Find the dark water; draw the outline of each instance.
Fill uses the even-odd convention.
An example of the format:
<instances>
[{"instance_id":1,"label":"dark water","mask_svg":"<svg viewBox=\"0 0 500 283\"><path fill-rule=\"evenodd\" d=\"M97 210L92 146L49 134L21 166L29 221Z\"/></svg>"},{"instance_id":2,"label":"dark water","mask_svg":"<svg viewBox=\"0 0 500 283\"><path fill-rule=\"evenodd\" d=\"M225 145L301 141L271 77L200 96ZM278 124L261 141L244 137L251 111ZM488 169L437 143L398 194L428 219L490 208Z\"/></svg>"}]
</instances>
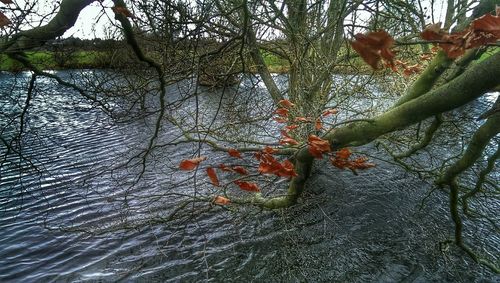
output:
<instances>
[{"instance_id":1,"label":"dark water","mask_svg":"<svg viewBox=\"0 0 500 283\"><path fill-rule=\"evenodd\" d=\"M151 282L247 282L500 282L500 278L472 261L454 247L440 247L439 242L449 239L452 230L445 195L436 192L420 211L419 206L431 186L395 167L384 163L357 176L318 163L311 179L308 192L299 205L283 211L269 212L243 208L237 211L213 208L209 205L187 206L184 218L168 223L154 222L170 212L179 199L165 193L170 190L191 192L193 188L184 175L172 170L191 151L188 146L169 146L157 151L141 180L132 186L138 169L134 166L120 167L144 142L151 132L151 124L138 122L116 123L68 90L60 88L51 81L41 79L37 85L39 90L29 120L30 130L23 141L24 153L39 170L34 170L28 163L16 168L15 154L4 160L0 171L0 282L87 282L128 281ZM27 75L14 76L3 74L0 78L2 85L3 112L7 114L8 95L12 89L20 93L25 86ZM486 235L498 248L498 234ZM167 127L163 135L175 135L176 131ZM7 116L2 116L2 127L6 128ZM483 233L480 229L469 233Z\"/></svg>"}]
</instances>

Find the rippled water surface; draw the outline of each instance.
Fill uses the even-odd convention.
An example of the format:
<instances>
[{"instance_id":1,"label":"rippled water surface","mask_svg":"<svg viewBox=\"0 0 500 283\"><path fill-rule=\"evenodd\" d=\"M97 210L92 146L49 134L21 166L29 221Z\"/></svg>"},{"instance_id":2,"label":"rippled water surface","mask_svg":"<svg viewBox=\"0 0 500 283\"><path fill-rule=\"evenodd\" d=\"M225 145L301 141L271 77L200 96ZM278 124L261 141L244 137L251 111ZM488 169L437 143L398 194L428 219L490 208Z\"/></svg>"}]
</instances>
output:
<instances>
[{"instance_id":1,"label":"rippled water surface","mask_svg":"<svg viewBox=\"0 0 500 283\"><path fill-rule=\"evenodd\" d=\"M100 281L194 282L199 281L318 282L500 282L500 278L474 263L453 247L440 247L438 243L449 238L452 228L448 215L446 196L436 193L421 211L419 206L430 186L390 165L380 164L374 169L356 176L348 172L340 172L320 163L315 170L306 196L299 205L284 211L264 212L250 209L237 211L214 209L199 214L200 206L192 212L188 221L175 221L170 223L152 222L153 216L166 216L177 200L153 202L150 197L176 185L176 190L192 190L187 185L183 188L182 176L171 170L189 149L182 146L166 147L153 156L154 166L149 167L140 183L130 186L138 172L136 168L118 170L116 165L127 161L131 153L142 145L151 132L150 125L139 122L115 123L69 90L58 87L53 81L41 79L36 86L45 93L35 97L29 120L30 130L23 141L24 153L38 168L38 172L27 165L21 169L5 161L0 173L0 282L91 282ZM0 80L2 87L2 112L15 111L7 108L9 93L21 92L29 78L27 74L14 75L2 74ZM485 235L498 244L497 235Z\"/></svg>"}]
</instances>

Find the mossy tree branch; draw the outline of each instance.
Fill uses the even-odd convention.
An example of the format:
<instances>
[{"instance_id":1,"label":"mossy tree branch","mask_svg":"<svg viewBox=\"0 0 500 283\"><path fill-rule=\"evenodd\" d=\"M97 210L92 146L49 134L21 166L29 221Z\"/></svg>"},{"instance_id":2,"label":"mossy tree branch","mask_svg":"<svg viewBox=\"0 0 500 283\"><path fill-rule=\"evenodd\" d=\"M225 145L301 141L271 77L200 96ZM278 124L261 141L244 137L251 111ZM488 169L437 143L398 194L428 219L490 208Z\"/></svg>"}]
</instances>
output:
<instances>
[{"instance_id":1,"label":"mossy tree branch","mask_svg":"<svg viewBox=\"0 0 500 283\"><path fill-rule=\"evenodd\" d=\"M448 185L450 189L449 196L450 198L449 203L450 211L452 219L455 225L455 231L454 235L456 245L466 252L474 261L484 264L496 273L500 273L500 269L491 262L480 257L467 245L464 243L462 234L463 232L463 225L458 208L459 200L460 187L457 180L460 174L469 168L473 166L483 153L486 147L490 142L500 131L500 113L497 113L489 118L474 134L471 139L465 152L460 159L446 169L446 170L436 182L437 185L443 187ZM489 163L493 163L496 157L490 159ZM492 166L490 164L487 169Z\"/></svg>"},{"instance_id":2,"label":"mossy tree branch","mask_svg":"<svg viewBox=\"0 0 500 283\"><path fill-rule=\"evenodd\" d=\"M62 0L58 13L45 25L28 30L22 31L13 35L11 39L0 45L0 51L7 53L24 51L41 46L46 42L61 36L70 28L74 25L81 11L87 6L94 2L96 0Z\"/></svg>"}]
</instances>

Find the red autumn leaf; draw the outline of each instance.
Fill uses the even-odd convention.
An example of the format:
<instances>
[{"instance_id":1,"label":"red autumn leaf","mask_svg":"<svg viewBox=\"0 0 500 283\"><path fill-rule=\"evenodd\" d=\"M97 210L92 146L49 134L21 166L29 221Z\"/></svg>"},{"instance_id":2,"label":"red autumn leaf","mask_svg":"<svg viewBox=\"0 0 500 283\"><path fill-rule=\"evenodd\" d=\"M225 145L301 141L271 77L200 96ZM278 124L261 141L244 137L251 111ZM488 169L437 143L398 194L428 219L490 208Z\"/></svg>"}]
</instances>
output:
<instances>
[{"instance_id":1,"label":"red autumn leaf","mask_svg":"<svg viewBox=\"0 0 500 283\"><path fill-rule=\"evenodd\" d=\"M315 122L315 128L317 131L321 130L323 126L322 125L321 119L319 118L317 118Z\"/></svg>"},{"instance_id":2,"label":"red autumn leaf","mask_svg":"<svg viewBox=\"0 0 500 283\"><path fill-rule=\"evenodd\" d=\"M126 17L135 18L135 16L125 7L118 7L116 6L111 8L112 9L114 13L119 14Z\"/></svg>"},{"instance_id":3,"label":"red autumn leaf","mask_svg":"<svg viewBox=\"0 0 500 283\"><path fill-rule=\"evenodd\" d=\"M323 112L322 115L324 117L328 117L326 116L337 114L338 112L339 111L335 108L331 108L333 109L328 109Z\"/></svg>"},{"instance_id":4,"label":"red autumn leaf","mask_svg":"<svg viewBox=\"0 0 500 283\"><path fill-rule=\"evenodd\" d=\"M364 61L374 69L379 69L378 64L380 60L380 56L377 51L367 47L361 43L357 41L352 41L351 44L352 48L359 54Z\"/></svg>"},{"instance_id":5,"label":"red autumn leaf","mask_svg":"<svg viewBox=\"0 0 500 283\"><path fill-rule=\"evenodd\" d=\"M347 160L351 155L352 154L349 148L341 148L343 149L339 150L335 153L336 157L336 158L341 159Z\"/></svg>"},{"instance_id":6,"label":"red autumn leaf","mask_svg":"<svg viewBox=\"0 0 500 283\"><path fill-rule=\"evenodd\" d=\"M273 174L278 171L281 170L282 166L272 155L263 153L260 158L260 162L258 170L261 174Z\"/></svg>"},{"instance_id":7,"label":"red autumn leaf","mask_svg":"<svg viewBox=\"0 0 500 283\"><path fill-rule=\"evenodd\" d=\"M298 145L299 143L299 142L292 138L288 137L285 137L283 138L278 142L283 145L289 144L287 145Z\"/></svg>"},{"instance_id":8,"label":"red autumn leaf","mask_svg":"<svg viewBox=\"0 0 500 283\"><path fill-rule=\"evenodd\" d=\"M310 118L302 117L296 117L295 120L295 122L311 122L311 119Z\"/></svg>"},{"instance_id":9,"label":"red autumn leaf","mask_svg":"<svg viewBox=\"0 0 500 283\"><path fill-rule=\"evenodd\" d=\"M228 154L233 157L238 158L242 158L241 154L240 153L237 149L232 148L228 150Z\"/></svg>"},{"instance_id":10,"label":"red autumn leaf","mask_svg":"<svg viewBox=\"0 0 500 283\"><path fill-rule=\"evenodd\" d=\"M350 162L350 169L361 169L359 170L367 169L373 167L375 167L375 164L366 162L368 161L367 157L359 157L354 160L355 161Z\"/></svg>"},{"instance_id":11,"label":"red autumn leaf","mask_svg":"<svg viewBox=\"0 0 500 283\"><path fill-rule=\"evenodd\" d=\"M330 152L330 145L328 141L320 138L315 135L310 135L308 139L308 145L309 143L308 149L311 154L312 155L316 158L322 159L322 154L325 153Z\"/></svg>"},{"instance_id":12,"label":"red autumn leaf","mask_svg":"<svg viewBox=\"0 0 500 283\"><path fill-rule=\"evenodd\" d=\"M219 166L219 169L226 172L230 172L234 171L230 168L221 163Z\"/></svg>"},{"instance_id":13,"label":"red autumn leaf","mask_svg":"<svg viewBox=\"0 0 500 283\"><path fill-rule=\"evenodd\" d=\"M257 184L251 182L239 181L237 180L233 182L240 187L243 190L251 192L260 192L260 189Z\"/></svg>"},{"instance_id":14,"label":"red autumn leaf","mask_svg":"<svg viewBox=\"0 0 500 283\"><path fill-rule=\"evenodd\" d=\"M388 62L392 66L393 59L395 55L390 49L394 43L394 40L386 31L383 30L375 32L370 32L366 34L355 34L355 41L351 41L351 45L354 50L360 55L362 59L374 69L379 69L379 62L382 58Z\"/></svg>"},{"instance_id":15,"label":"red autumn leaf","mask_svg":"<svg viewBox=\"0 0 500 283\"><path fill-rule=\"evenodd\" d=\"M11 22L0 10L0 28L2 28L3 27L11 24Z\"/></svg>"},{"instance_id":16,"label":"red autumn leaf","mask_svg":"<svg viewBox=\"0 0 500 283\"><path fill-rule=\"evenodd\" d=\"M310 146L308 148L309 153L314 157L320 159L322 159L322 155L323 155L321 151L318 148Z\"/></svg>"},{"instance_id":17,"label":"red autumn leaf","mask_svg":"<svg viewBox=\"0 0 500 283\"><path fill-rule=\"evenodd\" d=\"M330 150L330 145L328 140L326 140L322 139L315 135L310 135L308 138L308 143L313 146L317 148L323 152L329 152Z\"/></svg>"},{"instance_id":18,"label":"red autumn leaf","mask_svg":"<svg viewBox=\"0 0 500 283\"><path fill-rule=\"evenodd\" d=\"M340 169L345 169L348 165L348 161L346 159L342 159L333 157L330 157L331 164Z\"/></svg>"},{"instance_id":19,"label":"red autumn leaf","mask_svg":"<svg viewBox=\"0 0 500 283\"><path fill-rule=\"evenodd\" d=\"M216 172L214 168L210 167L209 166L206 170L207 174L211 181L211 183L215 186L220 186L218 178L216 174Z\"/></svg>"},{"instance_id":20,"label":"red autumn leaf","mask_svg":"<svg viewBox=\"0 0 500 283\"><path fill-rule=\"evenodd\" d=\"M11 0L0 0L0 2L4 3L5 4L13 4L13 1Z\"/></svg>"},{"instance_id":21,"label":"red autumn leaf","mask_svg":"<svg viewBox=\"0 0 500 283\"><path fill-rule=\"evenodd\" d=\"M500 38L500 15L497 11L497 15L495 16L492 15L488 13L477 19L472 22L472 30L475 32L483 32L488 33L494 36L496 40ZM497 6L497 10L500 9Z\"/></svg>"},{"instance_id":22,"label":"red autumn leaf","mask_svg":"<svg viewBox=\"0 0 500 283\"><path fill-rule=\"evenodd\" d=\"M230 204L230 199L220 196L216 196L213 201L213 203L220 205L225 205Z\"/></svg>"},{"instance_id":23,"label":"red autumn leaf","mask_svg":"<svg viewBox=\"0 0 500 283\"><path fill-rule=\"evenodd\" d=\"M434 40L442 40L444 35L446 35L446 31L445 33L441 28L441 22L433 24L427 25L425 29L420 33L420 37L425 40L433 41Z\"/></svg>"},{"instance_id":24,"label":"red autumn leaf","mask_svg":"<svg viewBox=\"0 0 500 283\"><path fill-rule=\"evenodd\" d=\"M285 117L288 115L289 111L288 109L284 108L278 108L274 113L280 116Z\"/></svg>"},{"instance_id":25,"label":"red autumn leaf","mask_svg":"<svg viewBox=\"0 0 500 283\"><path fill-rule=\"evenodd\" d=\"M244 167L240 166L234 166L232 169L233 171L242 175L248 175L248 172Z\"/></svg>"},{"instance_id":26,"label":"red autumn leaf","mask_svg":"<svg viewBox=\"0 0 500 283\"><path fill-rule=\"evenodd\" d=\"M277 103L280 105L286 108L290 108L295 106L295 104L291 102L287 99L282 99L284 100L281 100Z\"/></svg>"},{"instance_id":27,"label":"red autumn leaf","mask_svg":"<svg viewBox=\"0 0 500 283\"><path fill-rule=\"evenodd\" d=\"M207 159L207 157L197 157L199 158L185 159L180 162L179 167L181 170L192 170L196 168L199 164L201 162Z\"/></svg>"},{"instance_id":28,"label":"red autumn leaf","mask_svg":"<svg viewBox=\"0 0 500 283\"><path fill-rule=\"evenodd\" d=\"M272 119L279 123L287 123L288 121L288 119L286 118L279 117L275 117Z\"/></svg>"},{"instance_id":29,"label":"red autumn leaf","mask_svg":"<svg viewBox=\"0 0 500 283\"><path fill-rule=\"evenodd\" d=\"M282 177L290 178L293 177L298 176L295 170L294 171L294 166L292 162L288 160L285 160L281 165L281 166L280 170L275 173L277 176Z\"/></svg>"},{"instance_id":30,"label":"red autumn leaf","mask_svg":"<svg viewBox=\"0 0 500 283\"><path fill-rule=\"evenodd\" d=\"M298 125L294 124L290 125L289 125L284 128L285 131L287 132L295 129L299 127Z\"/></svg>"}]
</instances>

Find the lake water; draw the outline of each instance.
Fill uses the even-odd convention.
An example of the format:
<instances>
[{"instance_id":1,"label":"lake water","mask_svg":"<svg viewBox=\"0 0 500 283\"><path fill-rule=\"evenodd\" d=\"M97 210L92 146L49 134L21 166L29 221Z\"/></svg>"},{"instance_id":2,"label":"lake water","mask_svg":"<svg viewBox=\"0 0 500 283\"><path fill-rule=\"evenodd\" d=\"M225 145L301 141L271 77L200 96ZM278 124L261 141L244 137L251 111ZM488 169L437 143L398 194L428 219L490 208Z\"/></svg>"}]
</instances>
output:
<instances>
[{"instance_id":1,"label":"lake water","mask_svg":"<svg viewBox=\"0 0 500 283\"><path fill-rule=\"evenodd\" d=\"M500 277L472 261L453 246L443 247L438 244L449 238L453 228L449 219L447 195L435 192L420 211L419 206L431 186L392 165L380 163L373 169L355 175L318 163L310 180L308 192L298 205L282 211L269 212L246 208L236 210L216 208L207 203L187 205L181 218L170 222L162 222L183 199L170 193L211 190L204 181L193 187L192 179L174 169L182 159L192 153L193 147L184 144L158 147L148 160L146 170L140 181L135 179L141 168L131 156L141 150L152 131L151 118L118 123L90 105L73 91L58 86L54 81L40 78L37 82L27 129L21 143L25 159L20 161L17 154L9 154L0 163L0 282L107 282L126 281L149 282L373 282L500 282ZM22 96L29 77L28 73L14 74L0 74L1 90L0 101L2 137L10 138L14 131L9 123L23 106L13 102L18 94ZM170 137L180 134L175 128L166 126L158 139L167 143ZM499 234L476 234L486 239L498 250ZM199 103L218 103L217 95L206 92ZM170 98L179 95L183 87L169 87ZM63 77L70 78L73 72L57 72ZM7 151L3 143L0 147L1 157ZM479 228L468 233L485 233ZM184 106L181 102L176 109L181 112ZM229 117L235 113L221 113Z\"/></svg>"}]
</instances>

